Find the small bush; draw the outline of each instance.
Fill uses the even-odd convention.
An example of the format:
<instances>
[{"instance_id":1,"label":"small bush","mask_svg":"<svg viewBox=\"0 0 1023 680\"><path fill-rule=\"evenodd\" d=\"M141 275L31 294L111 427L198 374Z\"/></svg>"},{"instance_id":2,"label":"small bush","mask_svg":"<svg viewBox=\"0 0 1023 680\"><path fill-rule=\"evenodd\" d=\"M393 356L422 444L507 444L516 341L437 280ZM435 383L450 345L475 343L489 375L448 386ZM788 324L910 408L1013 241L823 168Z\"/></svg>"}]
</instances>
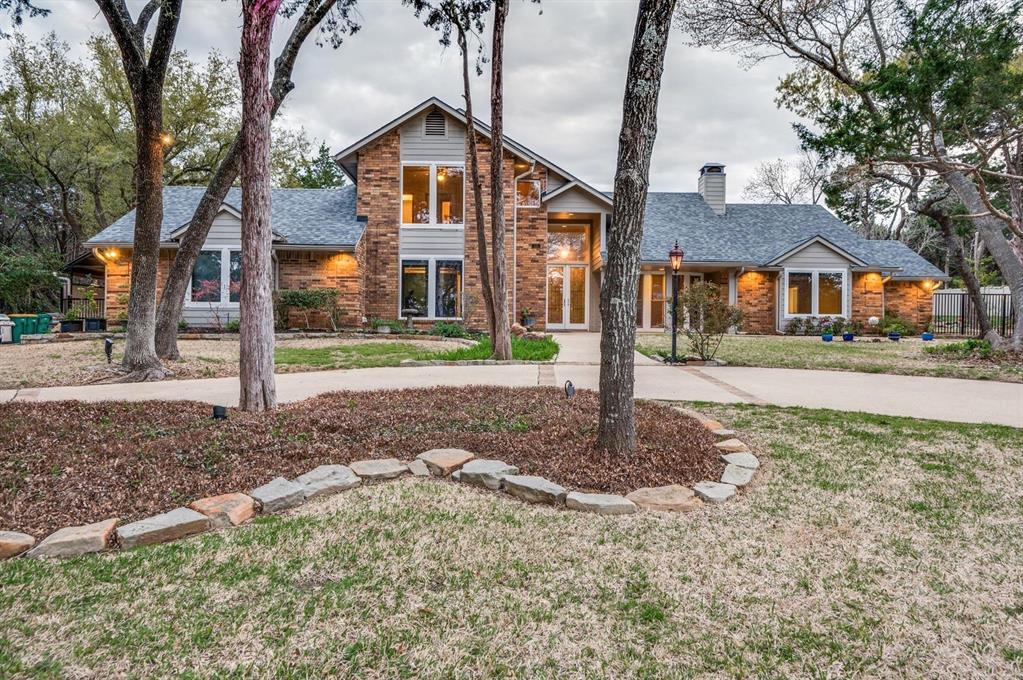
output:
<instances>
[{"instance_id":1,"label":"small bush","mask_svg":"<svg viewBox=\"0 0 1023 680\"><path fill-rule=\"evenodd\" d=\"M179 332L184 332L188 330L189 326L188 322L182 318L178 323L177 326Z\"/></svg>"},{"instance_id":2,"label":"small bush","mask_svg":"<svg viewBox=\"0 0 1023 680\"><path fill-rule=\"evenodd\" d=\"M393 333L414 334L414 330L406 327L402 321L398 319L393 319L373 318L370 322L371 327L375 329L383 327L389 327Z\"/></svg>"},{"instance_id":3,"label":"small bush","mask_svg":"<svg viewBox=\"0 0 1023 680\"><path fill-rule=\"evenodd\" d=\"M737 327L741 321L741 311L736 307L730 305L723 299L718 284L700 281L692 284L684 292L680 301L687 323L683 331L688 339L692 351L703 360L713 359L719 348L724 334L732 327Z\"/></svg>"},{"instance_id":4,"label":"small bush","mask_svg":"<svg viewBox=\"0 0 1023 680\"><path fill-rule=\"evenodd\" d=\"M321 311L326 315L332 326L332 330L337 330L338 307L340 292L338 288L317 288L315 289L281 290L277 292L274 303L275 315L275 325L280 326L287 323L287 312L290 307L303 312L305 320L305 328L310 328L310 311Z\"/></svg>"},{"instance_id":5,"label":"small bush","mask_svg":"<svg viewBox=\"0 0 1023 680\"><path fill-rule=\"evenodd\" d=\"M460 324L456 322L438 321L431 327L430 334L433 335L451 338L466 338L470 336L469 332Z\"/></svg>"},{"instance_id":6,"label":"small bush","mask_svg":"<svg viewBox=\"0 0 1023 680\"><path fill-rule=\"evenodd\" d=\"M930 354L962 359L971 358L978 358L987 359L991 357L994 351L990 343L986 340L972 339L968 339L964 341L926 347L925 346L924 351Z\"/></svg>"},{"instance_id":7,"label":"small bush","mask_svg":"<svg viewBox=\"0 0 1023 680\"><path fill-rule=\"evenodd\" d=\"M230 333L238 333L240 330L240 319L232 319L227 322L224 327L224 331Z\"/></svg>"},{"instance_id":8,"label":"small bush","mask_svg":"<svg viewBox=\"0 0 1023 680\"><path fill-rule=\"evenodd\" d=\"M881 333L886 334L896 332L905 335L912 335L915 331L914 326L907 321L895 315L885 315L882 320L880 325Z\"/></svg>"},{"instance_id":9,"label":"small bush","mask_svg":"<svg viewBox=\"0 0 1023 680\"><path fill-rule=\"evenodd\" d=\"M803 317L796 317L789 320L785 325L784 332L789 335L795 335L804 333L806 328L805 322Z\"/></svg>"}]
</instances>

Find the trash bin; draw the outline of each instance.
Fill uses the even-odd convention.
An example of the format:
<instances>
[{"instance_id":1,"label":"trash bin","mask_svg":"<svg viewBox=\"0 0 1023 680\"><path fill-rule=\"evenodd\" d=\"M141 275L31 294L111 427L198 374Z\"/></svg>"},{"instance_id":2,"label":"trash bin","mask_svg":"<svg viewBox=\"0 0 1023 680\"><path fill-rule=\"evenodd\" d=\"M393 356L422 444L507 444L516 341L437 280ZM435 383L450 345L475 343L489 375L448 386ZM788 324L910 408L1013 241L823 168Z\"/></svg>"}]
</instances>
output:
<instances>
[{"instance_id":1,"label":"trash bin","mask_svg":"<svg viewBox=\"0 0 1023 680\"><path fill-rule=\"evenodd\" d=\"M26 315L22 317L22 335L33 335L37 333L37 316L33 314L31 315Z\"/></svg>"},{"instance_id":2,"label":"trash bin","mask_svg":"<svg viewBox=\"0 0 1023 680\"><path fill-rule=\"evenodd\" d=\"M13 331L15 324L5 315L0 314L0 344L13 343Z\"/></svg>"},{"instance_id":3,"label":"trash bin","mask_svg":"<svg viewBox=\"0 0 1023 680\"><path fill-rule=\"evenodd\" d=\"M13 343L21 344L21 337L24 331L24 324L25 316L13 316L12 314L11 319L14 325L12 328L12 339Z\"/></svg>"},{"instance_id":4,"label":"trash bin","mask_svg":"<svg viewBox=\"0 0 1023 680\"><path fill-rule=\"evenodd\" d=\"M46 313L39 313L37 316L37 333L44 334L49 332L52 321L52 314Z\"/></svg>"}]
</instances>

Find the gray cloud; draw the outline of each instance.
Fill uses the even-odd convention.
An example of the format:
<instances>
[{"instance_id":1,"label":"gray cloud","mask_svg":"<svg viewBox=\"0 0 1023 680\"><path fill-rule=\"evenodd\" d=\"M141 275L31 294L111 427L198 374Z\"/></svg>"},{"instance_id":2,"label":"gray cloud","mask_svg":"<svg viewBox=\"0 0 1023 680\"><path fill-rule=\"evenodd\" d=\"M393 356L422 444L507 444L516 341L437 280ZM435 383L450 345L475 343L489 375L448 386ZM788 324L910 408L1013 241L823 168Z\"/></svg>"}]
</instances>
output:
<instances>
[{"instance_id":1,"label":"gray cloud","mask_svg":"<svg viewBox=\"0 0 1023 680\"><path fill-rule=\"evenodd\" d=\"M510 136L602 189L610 188L614 173L624 80L636 9L633 1L546 0L541 6L525 2L512 4L506 36L505 129ZM441 50L435 33L424 27L398 0L378 0L359 3L364 28L337 50L308 44L297 62L295 77L296 87L287 102L282 123L305 128L312 137L325 140L334 149L342 148L426 98L434 95L461 107L460 58L455 49ZM651 185L654 190L695 191L698 167L711 160L728 164L730 201L739 201L742 189L758 162L796 155L799 145L791 128L792 114L777 110L773 102L775 85L790 64L778 59L744 71L735 56L687 47L681 34L676 32L668 51L659 109L659 130L651 170ZM215 0L186 0L176 45L198 57L213 49L236 56L241 24L238 2ZM48 18L28 20L23 31L33 38L53 30L77 52L88 35L107 31L105 22L90 0L67 0L45 3L55 11ZM474 100L480 118L489 118L489 71L473 83ZM274 46L280 46L291 26L285 22L278 25ZM133 13L142 3L131 2Z\"/></svg>"}]
</instances>

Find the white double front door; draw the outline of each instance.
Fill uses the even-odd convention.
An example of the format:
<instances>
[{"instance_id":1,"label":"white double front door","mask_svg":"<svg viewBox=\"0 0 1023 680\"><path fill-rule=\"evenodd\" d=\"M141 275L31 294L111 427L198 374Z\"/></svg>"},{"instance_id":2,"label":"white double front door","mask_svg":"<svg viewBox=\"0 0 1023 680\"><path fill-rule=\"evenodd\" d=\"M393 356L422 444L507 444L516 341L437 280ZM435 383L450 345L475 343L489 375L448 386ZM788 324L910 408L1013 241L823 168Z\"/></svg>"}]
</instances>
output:
<instances>
[{"instance_id":1,"label":"white double front door","mask_svg":"<svg viewBox=\"0 0 1023 680\"><path fill-rule=\"evenodd\" d=\"M588 288L588 265L563 264L547 266L547 303L546 328L553 330L586 329L588 325L587 310Z\"/></svg>"}]
</instances>

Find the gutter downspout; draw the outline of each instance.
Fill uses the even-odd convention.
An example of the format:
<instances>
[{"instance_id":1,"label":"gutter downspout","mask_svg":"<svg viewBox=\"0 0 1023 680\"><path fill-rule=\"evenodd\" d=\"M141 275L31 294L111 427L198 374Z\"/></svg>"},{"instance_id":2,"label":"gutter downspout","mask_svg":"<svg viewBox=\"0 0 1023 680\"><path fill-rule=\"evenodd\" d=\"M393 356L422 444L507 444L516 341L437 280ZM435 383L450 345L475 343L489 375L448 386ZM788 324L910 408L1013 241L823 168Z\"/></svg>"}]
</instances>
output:
<instances>
[{"instance_id":1,"label":"gutter downspout","mask_svg":"<svg viewBox=\"0 0 1023 680\"><path fill-rule=\"evenodd\" d=\"M512 303L513 323L518 323L517 298L517 186L518 180L532 174L535 170L536 160L531 160L529 169L523 173L514 177L513 182L513 240L512 247L513 251L512 274Z\"/></svg>"}]
</instances>

